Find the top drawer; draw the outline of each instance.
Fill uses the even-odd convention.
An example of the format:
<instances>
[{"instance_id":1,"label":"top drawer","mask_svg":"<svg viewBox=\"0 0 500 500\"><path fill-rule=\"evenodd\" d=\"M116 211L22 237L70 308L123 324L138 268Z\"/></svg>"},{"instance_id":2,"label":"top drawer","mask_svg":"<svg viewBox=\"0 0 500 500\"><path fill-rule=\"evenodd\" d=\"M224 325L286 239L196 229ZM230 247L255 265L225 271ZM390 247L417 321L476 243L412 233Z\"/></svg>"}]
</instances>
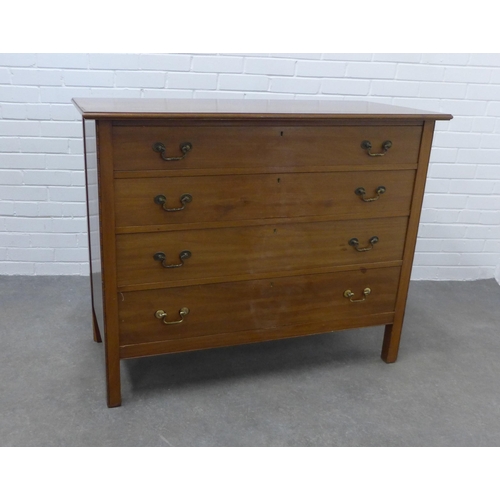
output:
<instances>
[{"instance_id":1,"label":"top drawer","mask_svg":"<svg viewBox=\"0 0 500 500\"><path fill-rule=\"evenodd\" d=\"M210 126L113 126L114 170L124 171L219 168L327 166L332 165L376 165L417 164L422 127L417 125L385 126L298 126L238 125L226 123ZM181 149L186 142L192 146L185 154ZM368 141L371 145L371 150L365 146ZM383 147L390 142L389 149ZM162 145L153 149L157 143ZM162 156L173 159L165 160Z\"/></svg>"}]
</instances>

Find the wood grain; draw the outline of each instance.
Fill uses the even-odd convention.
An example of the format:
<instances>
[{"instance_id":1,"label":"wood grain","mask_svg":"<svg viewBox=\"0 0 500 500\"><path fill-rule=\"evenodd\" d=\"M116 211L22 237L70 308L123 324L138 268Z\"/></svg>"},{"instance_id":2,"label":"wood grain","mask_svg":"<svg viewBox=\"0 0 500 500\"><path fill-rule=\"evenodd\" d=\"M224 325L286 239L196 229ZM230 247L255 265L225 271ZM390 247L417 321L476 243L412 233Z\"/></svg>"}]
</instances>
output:
<instances>
[{"instance_id":1,"label":"wood grain","mask_svg":"<svg viewBox=\"0 0 500 500\"><path fill-rule=\"evenodd\" d=\"M338 320L394 311L400 267L379 269L361 269L356 271L249 281L225 283L123 293L119 293L120 345L193 337L251 330L264 330L290 325L324 325ZM167 321L176 321L180 319L179 312L184 306L191 310L181 325L167 325L155 317L155 311L162 310L168 314ZM355 299L362 299L365 287L369 287L373 290L364 302L353 303L343 295L346 288L355 292Z\"/></svg>"},{"instance_id":2,"label":"wood grain","mask_svg":"<svg viewBox=\"0 0 500 500\"><path fill-rule=\"evenodd\" d=\"M367 171L358 172L265 174L234 176L206 176L163 178L115 179L116 199L116 219L117 227L158 225L259 219L333 215L339 219L343 216L360 218L399 215L409 212L415 172L411 170L397 171ZM181 212L165 212L160 205L154 204L154 198L161 193L166 196L168 208L181 207L180 198L183 193L190 193L194 200ZM386 191L376 202L364 202L354 191L359 187L364 187L368 197L374 197L378 186L386 186Z\"/></svg>"},{"instance_id":3,"label":"wood grain","mask_svg":"<svg viewBox=\"0 0 500 500\"><path fill-rule=\"evenodd\" d=\"M114 165L115 170L162 170L236 167L240 168L272 166L292 168L305 165L366 165L409 163L417 163L419 147L422 130L421 126L363 126L326 127L288 126L275 127L267 126L235 126L230 123L220 123L216 126L204 127L197 126L117 127L113 127ZM151 147L158 142L164 143L167 157L179 157L181 143L190 142L194 148L181 161L165 161ZM392 146L383 157L371 157L360 145L366 139L373 144L373 153L381 153L383 143L388 140L392 141Z\"/></svg>"},{"instance_id":4,"label":"wood grain","mask_svg":"<svg viewBox=\"0 0 500 500\"><path fill-rule=\"evenodd\" d=\"M113 263L116 261L115 234L114 236L115 224L114 195L112 159L111 122L99 120L97 128L97 138L99 165L99 195L100 215L101 253L103 265L102 274L104 321L104 332L101 332L105 339L106 375L107 397L108 407L121 406L120 358L119 345L117 296L116 267Z\"/></svg>"},{"instance_id":5,"label":"wood grain","mask_svg":"<svg viewBox=\"0 0 500 500\"><path fill-rule=\"evenodd\" d=\"M424 194L435 123L434 121L427 121L424 126L419 164L412 197L411 213L409 221L404 252L402 270L398 287L396 311L393 324L387 324L385 331L381 357L386 363L392 363L396 361L398 355L408 293L412 267Z\"/></svg>"},{"instance_id":6,"label":"wood grain","mask_svg":"<svg viewBox=\"0 0 500 500\"><path fill-rule=\"evenodd\" d=\"M189 280L192 285L198 280L208 281L223 277L231 281L236 275L246 275L249 280L256 274L280 271L284 274L303 272L317 268L351 265L362 266L371 263L380 263L402 259L407 222L407 217L361 220L305 223L197 230L189 230L160 233L145 233L116 235L118 286L135 285L160 286L164 283L174 287L176 283ZM166 263L175 265L181 262L179 255L182 250L189 250L192 254L180 268L163 268L162 263L153 259L155 253L162 252L167 256ZM380 239L369 251L358 251L348 243L353 238L359 239L359 248L370 248L369 239L376 236Z\"/></svg>"},{"instance_id":7,"label":"wood grain","mask_svg":"<svg viewBox=\"0 0 500 500\"><path fill-rule=\"evenodd\" d=\"M394 313L389 312L364 316L348 317L341 317L330 319L325 323L320 323L282 326L273 329L241 331L236 334L231 332L195 337L191 337L137 344L124 345L120 347L120 354L122 358L131 358L211 348L216 348L296 337L315 334L328 333L332 331L344 330L381 325L393 322ZM232 355L228 350L228 356Z\"/></svg>"}]
</instances>

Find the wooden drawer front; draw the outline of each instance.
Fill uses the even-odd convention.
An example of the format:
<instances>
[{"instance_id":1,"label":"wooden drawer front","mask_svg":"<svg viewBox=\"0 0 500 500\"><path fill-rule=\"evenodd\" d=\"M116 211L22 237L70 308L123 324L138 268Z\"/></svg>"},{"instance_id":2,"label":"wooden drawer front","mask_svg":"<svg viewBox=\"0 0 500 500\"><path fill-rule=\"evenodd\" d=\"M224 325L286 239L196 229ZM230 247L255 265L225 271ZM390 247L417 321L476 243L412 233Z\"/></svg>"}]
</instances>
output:
<instances>
[{"instance_id":1,"label":"wooden drawer front","mask_svg":"<svg viewBox=\"0 0 500 500\"><path fill-rule=\"evenodd\" d=\"M240 126L228 124L224 126L174 126L170 127L156 126L114 126L113 133L114 169L119 170L150 170L236 167L321 166L347 164L360 165L417 163L422 126L297 126L293 127L259 126ZM192 144L192 148L181 161L164 161L158 152L153 151L153 145L159 142L165 145L165 157L178 157L182 155L180 145L188 142ZM361 148L362 141L371 141L373 153L381 153L383 142L392 141L392 146L384 156L369 156L368 151Z\"/></svg>"},{"instance_id":2,"label":"wooden drawer front","mask_svg":"<svg viewBox=\"0 0 500 500\"><path fill-rule=\"evenodd\" d=\"M407 221L407 217L396 218L267 225L153 233L122 234L117 236L117 273L119 286L150 284L174 284L187 280L198 280L209 281L214 278L251 276L259 273L280 272L306 272L311 269L355 264L360 265L370 263L396 261L402 258ZM190 258L180 259L180 255L185 249L191 253ZM167 257L163 260L154 260L154 254L162 253ZM358 238L358 247L348 244L352 238ZM166 268L162 265L178 265L182 263L182 267ZM368 242L375 237L379 240L374 245ZM367 251L359 251L365 248L372 248Z\"/></svg>"},{"instance_id":3,"label":"wooden drawer front","mask_svg":"<svg viewBox=\"0 0 500 500\"><path fill-rule=\"evenodd\" d=\"M415 174L415 170L377 171L320 173L203 176L160 178L116 179L116 227L246 220L268 218L284 218L305 216L366 217L395 214L400 215L409 212ZM179 208L183 206L179 199L186 193L192 195L192 202L186 203L183 211L166 212L162 206L154 202L155 196L165 195L167 208ZM365 202L354 192L359 188L364 188L366 192L365 198L376 198L376 189L383 185L386 190L377 201Z\"/></svg>"},{"instance_id":4,"label":"wooden drawer front","mask_svg":"<svg viewBox=\"0 0 500 500\"><path fill-rule=\"evenodd\" d=\"M252 330L266 330L288 325L315 324L327 325L341 318L356 318L360 316L394 312L397 286L400 272L400 267L393 267L334 273L214 284L121 293L119 300L120 345L122 345L218 334L226 332L240 332ZM179 321L181 308L189 308L189 313L180 324L166 325L162 321ZM343 295L346 290L351 290L354 295L351 300L366 299L361 302L352 302ZM159 319L154 315L159 310L167 313L167 319ZM368 286L372 292L365 297L363 292Z\"/></svg>"}]
</instances>

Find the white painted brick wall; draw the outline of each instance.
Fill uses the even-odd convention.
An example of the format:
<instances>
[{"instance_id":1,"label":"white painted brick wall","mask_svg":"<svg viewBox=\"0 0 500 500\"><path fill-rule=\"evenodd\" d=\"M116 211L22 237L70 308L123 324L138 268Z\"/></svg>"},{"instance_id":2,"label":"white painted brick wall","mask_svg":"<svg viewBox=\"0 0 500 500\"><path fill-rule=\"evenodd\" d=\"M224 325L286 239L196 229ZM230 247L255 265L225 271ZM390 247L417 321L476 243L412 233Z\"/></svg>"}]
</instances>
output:
<instances>
[{"instance_id":1,"label":"white painted brick wall","mask_svg":"<svg viewBox=\"0 0 500 500\"><path fill-rule=\"evenodd\" d=\"M467 280L495 277L500 283L500 55L496 54L87 54L20 54L0 54L0 274L88 274L82 132L79 114L71 103L71 97L260 98L279 99L359 99L452 113L455 120L437 124L412 279Z\"/></svg>"}]
</instances>

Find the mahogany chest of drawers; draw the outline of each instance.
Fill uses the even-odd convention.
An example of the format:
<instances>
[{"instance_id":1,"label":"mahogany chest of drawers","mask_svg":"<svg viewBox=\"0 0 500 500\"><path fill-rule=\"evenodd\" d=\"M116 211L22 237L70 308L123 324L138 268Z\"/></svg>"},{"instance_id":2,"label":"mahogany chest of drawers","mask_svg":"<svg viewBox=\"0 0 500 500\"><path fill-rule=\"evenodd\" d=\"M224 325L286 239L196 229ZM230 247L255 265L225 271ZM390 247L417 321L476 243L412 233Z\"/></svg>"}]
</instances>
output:
<instances>
[{"instance_id":1,"label":"mahogany chest of drawers","mask_svg":"<svg viewBox=\"0 0 500 500\"><path fill-rule=\"evenodd\" d=\"M94 339L105 343L108 407L121 405L120 359L264 341L376 325L386 325L381 358L390 364L397 357L435 121L452 119L449 115L369 103L314 101L113 99L74 99L83 117Z\"/></svg>"}]
</instances>

